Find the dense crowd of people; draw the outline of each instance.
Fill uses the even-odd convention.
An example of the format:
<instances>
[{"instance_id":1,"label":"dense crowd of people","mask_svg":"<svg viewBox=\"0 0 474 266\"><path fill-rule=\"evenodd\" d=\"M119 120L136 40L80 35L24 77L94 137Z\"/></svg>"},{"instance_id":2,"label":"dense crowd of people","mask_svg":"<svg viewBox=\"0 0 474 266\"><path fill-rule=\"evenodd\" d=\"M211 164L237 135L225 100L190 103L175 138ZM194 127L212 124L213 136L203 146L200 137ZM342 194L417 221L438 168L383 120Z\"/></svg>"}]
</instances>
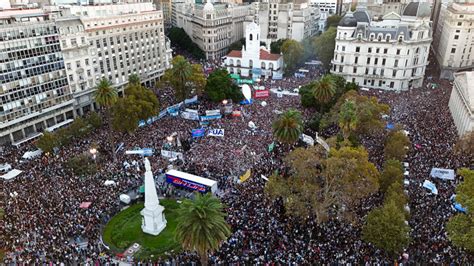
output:
<instances>
[{"instance_id":1,"label":"dense crowd of people","mask_svg":"<svg viewBox=\"0 0 474 266\"><path fill-rule=\"evenodd\" d=\"M271 200L264 195L265 180L261 176L269 176L276 170L282 170L285 150L278 146L270 153L268 147L273 141L271 124L279 112L292 107L301 110L306 121L313 111L300 108L300 97L286 95L282 97L271 94L264 107L259 99L250 105L233 104L233 109L241 111L242 117L228 116L212 121L210 127L224 129L225 137L211 137L191 138L191 130L200 127L199 122L176 117L167 116L151 124L140 128L132 135L114 135L115 143L123 143L116 162L112 162L107 136L107 127L103 126L84 139L62 148L55 154L23 162L18 160L25 151L34 149L31 143L19 148L5 147L0 156L0 162L7 163L25 172L15 178L1 183L5 193L2 207L6 212L1 223L0 248L6 251L4 263L96 263L112 262L114 257L107 249L101 239L102 226L122 208L118 196L142 185L143 168L137 155L125 155L123 151L138 148L152 148L156 151L149 159L156 174L163 172L171 162L161 156L160 151L168 136L175 135L173 145L178 145L177 141L189 143L189 148L178 148L185 154L180 169L191 173L218 180L221 200L226 204L227 220L232 228L232 234L216 253L208 255L211 263L226 265L232 263L261 264L265 263L286 264L337 263L392 263L393 259L380 250L361 240L361 229L366 213L379 202L369 198L357 210L358 218L352 223L333 219L321 225L310 219L303 221L285 215L283 202ZM431 167L456 169L467 164L462 157L453 153L456 132L448 109L450 86L441 82L440 88L434 90L416 89L399 93L371 91L362 93L375 96L392 107L389 120L404 126L414 144L406 160L409 164L406 189L409 197L411 236L413 240L400 261L423 263L464 263L474 261L474 257L455 247L446 239L445 222L454 212L450 198L458 181L432 180L439 189L439 195L433 195L420 184L428 178ZM88 151L93 144L98 146L98 172L91 176L75 176L65 165L69 158ZM383 138L361 139L369 152L372 161L380 168L383 161ZM320 74L312 70L308 78L291 78L263 84L267 86L291 89L303 85ZM183 252L160 258L159 263L184 264L200 261L194 253ZM162 108L175 104L171 88L162 88L158 95ZM191 107L202 113L206 110L220 109L224 106L201 101ZM162 195L177 195L171 186L159 182L159 190ZM248 169L252 169L252 177L242 184L234 181ZM116 185L104 186L106 180L114 180ZM79 208L83 202L92 202L88 208ZM214 68L220 63L214 62L207 67ZM135 167L128 167L132 161L138 162ZM249 128L249 121L255 124L255 128Z\"/></svg>"}]
</instances>

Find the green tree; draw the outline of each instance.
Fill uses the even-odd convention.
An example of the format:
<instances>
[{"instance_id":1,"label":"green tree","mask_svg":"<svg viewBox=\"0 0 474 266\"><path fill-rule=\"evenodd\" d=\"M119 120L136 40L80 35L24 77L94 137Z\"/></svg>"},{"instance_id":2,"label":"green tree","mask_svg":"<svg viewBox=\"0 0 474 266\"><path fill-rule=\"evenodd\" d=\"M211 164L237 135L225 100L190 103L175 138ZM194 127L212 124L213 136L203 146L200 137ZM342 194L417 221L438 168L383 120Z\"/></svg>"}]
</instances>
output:
<instances>
[{"instance_id":1,"label":"green tree","mask_svg":"<svg viewBox=\"0 0 474 266\"><path fill-rule=\"evenodd\" d=\"M326 113L321 122L321 126L324 128L331 125L338 124L339 122L339 115L342 105L347 101L352 101L355 103L357 116L357 127L355 131L358 135L373 135L378 132L379 132L385 128L385 120L382 119L382 115L389 113L389 106L384 104L379 103L377 97L369 97L360 95L358 91L350 90L345 93L342 97L340 97L329 113Z\"/></svg>"},{"instance_id":2,"label":"green tree","mask_svg":"<svg viewBox=\"0 0 474 266\"><path fill-rule=\"evenodd\" d=\"M193 73L193 69L191 64L182 56L179 55L173 58L172 63L173 67L165 71L164 80L169 82L175 90L176 97L179 102L187 98L190 93L190 88L185 85L190 81L190 80Z\"/></svg>"},{"instance_id":3,"label":"green tree","mask_svg":"<svg viewBox=\"0 0 474 266\"><path fill-rule=\"evenodd\" d=\"M244 98L241 91L238 86L234 84L234 83L230 77L228 72L224 69L217 69L210 74L207 80L205 90L206 94L211 101L215 102L219 102L225 99L231 99L235 102L241 101Z\"/></svg>"},{"instance_id":4,"label":"green tree","mask_svg":"<svg viewBox=\"0 0 474 266\"><path fill-rule=\"evenodd\" d=\"M120 99L112 108L112 117L111 122L112 128L116 131L131 134L138 128L138 124L140 120L140 115L142 111L141 106L133 97L126 97Z\"/></svg>"},{"instance_id":5,"label":"green tree","mask_svg":"<svg viewBox=\"0 0 474 266\"><path fill-rule=\"evenodd\" d=\"M302 117L300 112L293 109L290 109L285 112L275 121L274 121L272 126L273 130L273 135L279 142L287 144L292 144L298 140L303 131L303 124Z\"/></svg>"},{"instance_id":6,"label":"green tree","mask_svg":"<svg viewBox=\"0 0 474 266\"><path fill-rule=\"evenodd\" d=\"M208 253L217 250L221 243L227 239L231 234L230 226L226 223L225 218L224 208L221 202L215 197L210 194L201 195L197 194L194 200L184 200L177 211L178 212L175 238L181 243L182 247L186 250L196 251L200 255L202 265L207 265L208 257Z\"/></svg>"},{"instance_id":7,"label":"green tree","mask_svg":"<svg viewBox=\"0 0 474 266\"><path fill-rule=\"evenodd\" d=\"M293 216L299 217L305 220L310 216L314 216L318 223L325 221L328 217L328 209L331 205L331 198L325 197L327 190L332 188L331 183L326 184L320 176L322 161L325 157L325 151L319 146L311 146L307 148L298 148L290 152L284 160L291 170L289 177L285 177L275 174L270 177L265 187L265 191L267 195L274 199L281 197L283 198L286 213Z\"/></svg>"},{"instance_id":8,"label":"green tree","mask_svg":"<svg viewBox=\"0 0 474 266\"><path fill-rule=\"evenodd\" d=\"M384 193L385 193L391 184L395 182L402 182L403 180L403 167L399 160L387 160L384 164L383 170L381 174L380 185L380 190Z\"/></svg>"},{"instance_id":9,"label":"green tree","mask_svg":"<svg viewBox=\"0 0 474 266\"><path fill-rule=\"evenodd\" d=\"M177 55L179 56L174 57L172 61L173 67L165 71L165 74L163 78L163 82L167 82L174 88L178 101L181 101L189 97L193 92L200 93L205 85L205 77L201 66L197 64L194 65L189 63L183 56Z\"/></svg>"},{"instance_id":10,"label":"green tree","mask_svg":"<svg viewBox=\"0 0 474 266\"><path fill-rule=\"evenodd\" d=\"M312 107L316 107L317 105L317 101L315 100L314 93L314 86L313 82L302 86L303 87L299 88L299 92L302 106L307 108Z\"/></svg>"},{"instance_id":11,"label":"green tree","mask_svg":"<svg viewBox=\"0 0 474 266\"><path fill-rule=\"evenodd\" d=\"M343 135L345 141L347 141L350 135L357 127L358 120L357 119L356 107L354 102L350 100L349 100L342 104L341 109L339 113L339 127L341 128Z\"/></svg>"},{"instance_id":12,"label":"green tree","mask_svg":"<svg viewBox=\"0 0 474 266\"><path fill-rule=\"evenodd\" d=\"M386 192L384 200L385 203L392 202L394 203L401 212L406 213L405 210L405 205L407 204L408 200L403 188L403 184L402 180L397 180L390 185Z\"/></svg>"},{"instance_id":13,"label":"green tree","mask_svg":"<svg viewBox=\"0 0 474 266\"><path fill-rule=\"evenodd\" d=\"M125 91L125 98L129 98L129 103L133 103L135 105L139 107L140 111L138 114L138 118L141 120L145 120L158 113L159 109L159 104L158 99L153 91L150 90L140 85L140 84L133 83L128 85Z\"/></svg>"},{"instance_id":14,"label":"green tree","mask_svg":"<svg viewBox=\"0 0 474 266\"><path fill-rule=\"evenodd\" d=\"M337 27L339 23L342 18L342 16L337 15L333 15L329 17L328 16L326 23L326 30L332 27L337 28Z\"/></svg>"},{"instance_id":15,"label":"green tree","mask_svg":"<svg viewBox=\"0 0 474 266\"><path fill-rule=\"evenodd\" d=\"M331 75L326 75L322 77L317 81L313 83L313 89L314 97L321 103L321 107L320 109L321 113L323 109L323 104L327 103L331 100L334 95L336 91L334 80Z\"/></svg>"},{"instance_id":16,"label":"green tree","mask_svg":"<svg viewBox=\"0 0 474 266\"><path fill-rule=\"evenodd\" d=\"M448 236L455 246L464 248L473 254L474 250L474 181L474 171L466 168L458 169L458 175L462 176L463 182L458 185L456 189L456 201L462 206L467 209L467 213L459 213L450 218L450 219L447 223L447 228Z\"/></svg>"},{"instance_id":17,"label":"green tree","mask_svg":"<svg viewBox=\"0 0 474 266\"><path fill-rule=\"evenodd\" d=\"M106 115L108 121L109 127L109 131L108 137L113 158L114 161L116 161L115 147L113 139L112 129L112 125L110 117L110 108L117 102L118 98L118 93L115 87L112 86L111 82L104 78L102 78L99 82L94 95L96 103L100 106L105 109Z\"/></svg>"},{"instance_id":18,"label":"green tree","mask_svg":"<svg viewBox=\"0 0 474 266\"><path fill-rule=\"evenodd\" d=\"M243 38L233 43L229 46L229 51L235 50L240 51L241 51L243 46L245 45L245 38Z\"/></svg>"},{"instance_id":19,"label":"green tree","mask_svg":"<svg viewBox=\"0 0 474 266\"><path fill-rule=\"evenodd\" d=\"M128 81L130 85L139 85L141 84L140 77L136 74L131 74L130 76L129 74Z\"/></svg>"},{"instance_id":20,"label":"green tree","mask_svg":"<svg viewBox=\"0 0 474 266\"><path fill-rule=\"evenodd\" d=\"M53 152L53 148L59 146L59 143L57 138L55 135L55 134L45 131L43 135L40 137L36 143L36 146L44 152L47 153L51 153Z\"/></svg>"},{"instance_id":21,"label":"green tree","mask_svg":"<svg viewBox=\"0 0 474 266\"><path fill-rule=\"evenodd\" d=\"M329 29L319 36L315 38L314 37L313 45L317 55L323 64L324 68L328 70L331 64L331 60L333 59L334 55L336 32L337 32L335 27L330 27Z\"/></svg>"},{"instance_id":22,"label":"green tree","mask_svg":"<svg viewBox=\"0 0 474 266\"><path fill-rule=\"evenodd\" d=\"M285 71L287 74L292 73L300 62L302 58L304 52L303 47L300 43L295 40L291 39L289 39L284 41L281 47L281 51L283 54L284 64L285 62L286 67Z\"/></svg>"},{"instance_id":23,"label":"green tree","mask_svg":"<svg viewBox=\"0 0 474 266\"><path fill-rule=\"evenodd\" d=\"M95 129L100 128L102 124L102 119L97 112L92 112L86 117L88 125L92 126Z\"/></svg>"},{"instance_id":24,"label":"green tree","mask_svg":"<svg viewBox=\"0 0 474 266\"><path fill-rule=\"evenodd\" d=\"M366 223L362 231L362 236L363 240L371 243L378 248L382 249L394 258L407 247L410 241L409 234L410 230L409 226L405 224L405 217L403 211L401 211L395 202L391 201L384 204L382 208L377 208L369 212Z\"/></svg>"},{"instance_id":25,"label":"green tree","mask_svg":"<svg viewBox=\"0 0 474 266\"><path fill-rule=\"evenodd\" d=\"M199 64L194 64L192 65L193 73L190 78L190 81L186 83L191 89L191 94L193 94L202 95L203 91L206 86L207 81L206 79L206 75L204 74L202 66Z\"/></svg>"},{"instance_id":26,"label":"green tree","mask_svg":"<svg viewBox=\"0 0 474 266\"><path fill-rule=\"evenodd\" d=\"M186 50L192 54L192 55L198 59L205 59L205 55L203 51L201 50L197 44L192 41L192 40L182 28L181 28L174 27L169 30L168 36L172 44L178 46L182 49Z\"/></svg>"},{"instance_id":27,"label":"green tree","mask_svg":"<svg viewBox=\"0 0 474 266\"><path fill-rule=\"evenodd\" d=\"M351 210L364 198L375 192L379 189L379 172L373 163L369 162L367 151L362 147L343 147L338 150L331 148L328 159L324 163L324 168L322 176L330 180L337 180L338 187L335 193L335 205L339 207L338 211L342 214L353 214Z\"/></svg>"},{"instance_id":28,"label":"green tree","mask_svg":"<svg viewBox=\"0 0 474 266\"><path fill-rule=\"evenodd\" d=\"M79 176L83 176L92 175L96 173L97 171L97 166L95 162L91 157L84 154L80 154L82 155L75 156L70 159L67 163L67 165L72 172L76 175Z\"/></svg>"},{"instance_id":29,"label":"green tree","mask_svg":"<svg viewBox=\"0 0 474 266\"><path fill-rule=\"evenodd\" d=\"M276 54L280 54L281 52L281 48L283 44L287 39L280 39L276 41L271 43L270 45L270 49L271 53Z\"/></svg>"},{"instance_id":30,"label":"green tree","mask_svg":"<svg viewBox=\"0 0 474 266\"><path fill-rule=\"evenodd\" d=\"M399 130L398 131L394 131L390 132L386 140L384 150L384 155L385 159L389 160L390 159L394 159L399 161L403 161L408 151L409 147L411 143L409 139L404 133L403 131Z\"/></svg>"}]
</instances>

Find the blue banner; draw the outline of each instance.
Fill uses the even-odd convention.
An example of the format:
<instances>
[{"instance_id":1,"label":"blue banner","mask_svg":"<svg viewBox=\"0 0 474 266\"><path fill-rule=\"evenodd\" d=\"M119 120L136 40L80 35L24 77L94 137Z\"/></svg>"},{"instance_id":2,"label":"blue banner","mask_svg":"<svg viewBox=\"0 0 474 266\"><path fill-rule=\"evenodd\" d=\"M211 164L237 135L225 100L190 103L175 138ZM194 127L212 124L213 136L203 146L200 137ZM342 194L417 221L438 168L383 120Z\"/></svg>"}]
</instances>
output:
<instances>
[{"instance_id":1,"label":"blue banner","mask_svg":"<svg viewBox=\"0 0 474 266\"><path fill-rule=\"evenodd\" d=\"M185 99L184 104L191 104L196 103L198 102L198 98L197 95L193 97L188 99Z\"/></svg>"},{"instance_id":2,"label":"blue banner","mask_svg":"<svg viewBox=\"0 0 474 266\"><path fill-rule=\"evenodd\" d=\"M153 123L153 119L151 117L146 120L146 124L149 125Z\"/></svg>"},{"instance_id":3,"label":"blue banner","mask_svg":"<svg viewBox=\"0 0 474 266\"><path fill-rule=\"evenodd\" d=\"M240 102L241 105L245 105L252 104L253 103L252 99L248 99L250 100L244 100Z\"/></svg>"},{"instance_id":4,"label":"blue banner","mask_svg":"<svg viewBox=\"0 0 474 266\"><path fill-rule=\"evenodd\" d=\"M162 111L158 114L157 119L160 119L164 117L165 115L166 117L167 111L168 110L164 110Z\"/></svg>"},{"instance_id":5,"label":"blue banner","mask_svg":"<svg viewBox=\"0 0 474 266\"><path fill-rule=\"evenodd\" d=\"M206 121L211 120L218 119L222 118L222 115L218 114L220 115L214 115L204 116L200 116L201 121Z\"/></svg>"},{"instance_id":6,"label":"blue banner","mask_svg":"<svg viewBox=\"0 0 474 266\"><path fill-rule=\"evenodd\" d=\"M138 122L138 126L141 127L145 126L146 124L145 120L141 120Z\"/></svg>"},{"instance_id":7,"label":"blue banner","mask_svg":"<svg viewBox=\"0 0 474 266\"><path fill-rule=\"evenodd\" d=\"M192 136L193 138L202 137L205 135L205 129L201 128L202 129L192 129Z\"/></svg>"}]
</instances>

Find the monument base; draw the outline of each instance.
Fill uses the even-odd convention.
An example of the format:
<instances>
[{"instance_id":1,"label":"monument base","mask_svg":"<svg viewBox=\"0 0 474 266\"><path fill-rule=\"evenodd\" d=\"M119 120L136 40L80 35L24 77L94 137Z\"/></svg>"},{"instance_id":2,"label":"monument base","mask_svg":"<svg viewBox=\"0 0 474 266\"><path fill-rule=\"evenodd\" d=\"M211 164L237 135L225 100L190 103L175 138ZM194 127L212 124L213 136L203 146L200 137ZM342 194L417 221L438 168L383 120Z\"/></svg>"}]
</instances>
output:
<instances>
[{"instance_id":1,"label":"monument base","mask_svg":"<svg viewBox=\"0 0 474 266\"><path fill-rule=\"evenodd\" d=\"M158 207L153 210L150 210L146 208L142 209L143 210L139 213L143 216L142 225L142 231L145 233L157 236L166 226L167 222L164 216L164 207L160 205L158 205Z\"/></svg>"}]
</instances>

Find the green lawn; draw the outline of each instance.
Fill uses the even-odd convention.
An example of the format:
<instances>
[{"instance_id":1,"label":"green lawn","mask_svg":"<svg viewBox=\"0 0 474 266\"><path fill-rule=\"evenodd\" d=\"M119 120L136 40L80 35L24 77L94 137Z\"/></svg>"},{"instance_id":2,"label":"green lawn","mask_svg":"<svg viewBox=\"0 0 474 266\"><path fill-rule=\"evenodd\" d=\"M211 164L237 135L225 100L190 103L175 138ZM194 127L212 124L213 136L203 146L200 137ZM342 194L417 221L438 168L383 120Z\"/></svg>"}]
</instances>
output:
<instances>
[{"instance_id":1,"label":"green lawn","mask_svg":"<svg viewBox=\"0 0 474 266\"><path fill-rule=\"evenodd\" d=\"M174 236L176 225L176 219L177 215L176 211L179 205L175 200L162 199L159 203L165 207L165 217L167 221L166 227L158 236L154 236L143 233L141 228L142 218L140 212L144 207L143 203L133 205L118 214L109 221L105 228L103 238L104 242L110 246L111 250L117 253L121 253L127 248L134 243L138 243L142 246L141 251L134 257L141 258L147 258L151 256L157 257L162 255L166 252L174 252L182 250L179 243L175 241Z\"/></svg>"}]
</instances>

